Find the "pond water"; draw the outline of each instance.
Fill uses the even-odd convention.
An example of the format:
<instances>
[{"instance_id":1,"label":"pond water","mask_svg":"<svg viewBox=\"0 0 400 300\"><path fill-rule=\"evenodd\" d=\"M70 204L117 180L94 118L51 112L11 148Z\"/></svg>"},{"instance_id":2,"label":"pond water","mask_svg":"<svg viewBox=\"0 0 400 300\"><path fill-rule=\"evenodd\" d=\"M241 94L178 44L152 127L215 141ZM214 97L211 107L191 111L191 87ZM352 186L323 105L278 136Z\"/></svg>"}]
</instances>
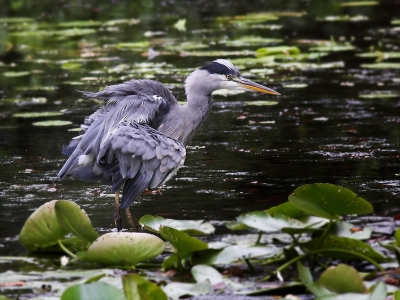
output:
<instances>
[{"instance_id":1,"label":"pond water","mask_svg":"<svg viewBox=\"0 0 400 300\"><path fill-rule=\"evenodd\" d=\"M217 58L229 58L239 67L243 75L280 92L281 97L252 93L243 93L229 96L215 95L213 109L207 121L190 143L185 167L162 190L162 195L145 193L131 209L136 219L148 214L181 219L232 220L241 213L268 208L286 201L289 194L301 184L321 182L338 184L351 189L373 204L376 215L393 216L399 213L400 171L399 151L400 139L400 26L398 1L364 1L364 4L338 1L296 1L289 1L202 1L134 1L84 1L72 1L62 7L49 1L40 5L11 3L0 14L0 206L0 255L20 255L25 252L18 242L18 234L28 216L42 204L53 199L66 199L75 201L85 209L96 229L106 231L113 229L113 197L106 186L81 182L70 178L60 181L55 176L67 158L61 155L62 146L77 134L76 128L100 103L81 99L77 90L97 91L105 86L134 78L151 78L165 83L179 100L185 100L183 81L189 72ZM290 49L280 50L276 55L255 59L256 49L271 46L289 46L298 48L302 54L291 55ZM63 126L42 121L68 121Z\"/></svg>"}]
</instances>

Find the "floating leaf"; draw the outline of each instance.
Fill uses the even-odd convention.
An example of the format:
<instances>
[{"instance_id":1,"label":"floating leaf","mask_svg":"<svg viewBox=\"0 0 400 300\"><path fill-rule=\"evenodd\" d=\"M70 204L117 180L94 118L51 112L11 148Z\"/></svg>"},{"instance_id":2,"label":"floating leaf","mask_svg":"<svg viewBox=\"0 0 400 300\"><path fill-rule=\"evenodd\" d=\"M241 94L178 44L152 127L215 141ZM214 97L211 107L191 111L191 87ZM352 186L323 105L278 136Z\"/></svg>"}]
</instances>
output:
<instances>
[{"instance_id":1,"label":"floating leaf","mask_svg":"<svg viewBox=\"0 0 400 300\"><path fill-rule=\"evenodd\" d=\"M139 42L135 42L123 43L119 43L115 46L119 49L123 48L127 48L133 50L139 50L141 51L148 48L150 46L148 42L146 41L141 41Z\"/></svg>"},{"instance_id":2,"label":"floating leaf","mask_svg":"<svg viewBox=\"0 0 400 300\"><path fill-rule=\"evenodd\" d=\"M372 92L367 94L365 93L359 95L360 98L373 99L393 98L400 97L400 94L393 92L387 91L389 92L377 91L376 92Z\"/></svg>"},{"instance_id":3,"label":"floating leaf","mask_svg":"<svg viewBox=\"0 0 400 300\"><path fill-rule=\"evenodd\" d=\"M342 264L338 264L340 265L330 267L322 273L318 281L322 286L331 291L338 294L351 293L366 293L366 288L360 275L354 268L348 265Z\"/></svg>"},{"instance_id":4,"label":"floating leaf","mask_svg":"<svg viewBox=\"0 0 400 300\"><path fill-rule=\"evenodd\" d=\"M258 101L248 101L244 102L248 105L257 106L269 106L278 104L280 102L274 101L265 101L262 100Z\"/></svg>"},{"instance_id":5,"label":"floating leaf","mask_svg":"<svg viewBox=\"0 0 400 300\"><path fill-rule=\"evenodd\" d=\"M281 250L281 249L272 245L260 247L254 247L247 246L237 245L233 245L224 248L220 250L210 250L198 252L193 258L193 261L198 264L217 265L221 265L228 264L246 259L253 258L265 258L272 257L278 254Z\"/></svg>"},{"instance_id":6,"label":"floating leaf","mask_svg":"<svg viewBox=\"0 0 400 300\"><path fill-rule=\"evenodd\" d=\"M366 64L361 64L361 68L374 69L400 69L400 63L388 63L390 62L385 63L381 62L382 63Z\"/></svg>"},{"instance_id":7,"label":"floating leaf","mask_svg":"<svg viewBox=\"0 0 400 300\"><path fill-rule=\"evenodd\" d=\"M340 3L341 6L348 7L368 6L374 6L379 4L379 2L375 1L351 1L347 2L344 2Z\"/></svg>"},{"instance_id":8,"label":"floating leaf","mask_svg":"<svg viewBox=\"0 0 400 300\"><path fill-rule=\"evenodd\" d=\"M164 291L154 283L151 282L136 274L127 274L122 277L124 292L127 300L147 300L153 299L168 300L168 298Z\"/></svg>"},{"instance_id":9,"label":"floating leaf","mask_svg":"<svg viewBox=\"0 0 400 300\"><path fill-rule=\"evenodd\" d=\"M296 207L291 203L290 202L286 202L284 203L279 205L271 208L266 211L272 216L276 215L274 214L279 214L284 215L291 218L299 219L305 216L310 216L302 210Z\"/></svg>"},{"instance_id":10,"label":"floating leaf","mask_svg":"<svg viewBox=\"0 0 400 300\"><path fill-rule=\"evenodd\" d=\"M297 84L287 84L282 86L282 87L287 88L303 88L308 87L308 84L303 83L299 83Z\"/></svg>"},{"instance_id":11,"label":"floating leaf","mask_svg":"<svg viewBox=\"0 0 400 300\"><path fill-rule=\"evenodd\" d=\"M71 28L84 27L98 27L102 25L103 24L101 21L85 20L74 20L76 21L58 22L57 25L59 27Z\"/></svg>"},{"instance_id":12,"label":"floating leaf","mask_svg":"<svg viewBox=\"0 0 400 300\"><path fill-rule=\"evenodd\" d=\"M292 46L278 46L276 47L265 47L257 49L256 54L256 55L259 59L259 57L269 56L277 54L294 55L295 55L300 53L300 49L298 47Z\"/></svg>"},{"instance_id":13,"label":"floating leaf","mask_svg":"<svg viewBox=\"0 0 400 300\"><path fill-rule=\"evenodd\" d=\"M312 51L329 52L352 51L356 49L355 48L354 46L349 44L344 44L330 43L324 46L313 47L308 50Z\"/></svg>"},{"instance_id":14,"label":"floating leaf","mask_svg":"<svg viewBox=\"0 0 400 300\"><path fill-rule=\"evenodd\" d=\"M352 22L367 21L369 18L367 16L359 15L352 16L346 15L340 15L338 16L326 16L321 18L317 18L317 21L339 22Z\"/></svg>"},{"instance_id":15,"label":"floating leaf","mask_svg":"<svg viewBox=\"0 0 400 300\"><path fill-rule=\"evenodd\" d=\"M256 211L241 215L236 219L240 222L250 227L266 232L274 232L282 230L284 228L319 228L323 226L326 222L325 220L311 216L305 222L276 213L272 217L268 212L264 211Z\"/></svg>"},{"instance_id":16,"label":"floating leaf","mask_svg":"<svg viewBox=\"0 0 400 300\"><path fill-rule=\"evenodd\" d=\"M280 39L272 38L266 38L258 36L242 36L237 39L233 40L224 40L220 41L220 43L230 47L237 47L254 46L280 43L284 40Z\"/></svg>"},{"instance_id":17,"label":"floating leaf","mask_svg":"<svg viewBox=\"0 0 400 300\"><path fill-rule=\"evenodd\" d=\"M34 22L35 20L34 18L20 17L8 17L4 18L0 18L0 23L27 23Z\"/></svg>"},{"instance_id":18,"label":"floating leaf","mask_svg":"<svg viewBox=\"0 0 400 300\"><path fill-rule=\"evenodd\" d=\"M63 69L70 70L76 70L81 69L82 65L81 63L77 62L68 62L61 65L62 70Z\"/></svg>"},{"instance_id":19,"label":"floating leaf","mask_svg":"<svg viewBox=\"0 0 400 300\"><path fill-rule=\"evenodd\" d=\"M148 230L155 232L159 231L160 226L165 226L173 228L189 234L190 235L205 235L213 233L215 229L213 225L203 220L181 220L165 219L160 216L156 216L146 215L140 218L139 223L143 226Z\"/></svg>"},{"instance_id":20,"label":"floating leaf","mask_svg":"<svg viewBox=\"0 0 400 300\"><path fill-rule=\"evenodd\" d=\"M58 221L55 210L55 205L58 200L53 200L42 205L27 219L20 233L19 238L22 245L29 251L35 251L44 250L46 247L57 244L59 240L62 240L64 236L69 232L61 226Z\"/></svg>"},{"instance_id":21,"label":"floating leaf","mask_svg":"<svg viewBox=\"0 0 400 300\"><path fill-rule=\"evenodd\" d=\"M370 238L372 234L372 232L371 228L365 227L358 230L354 230L358 228L352 224L342 221L337 221L333 223L331 228L330 233L337 236L345 237L362 240L366 240Z\"/></svg>"},{"instance_id":22,"label":"floating leaf","mask_svg":"<svg viewBox=\"0 0 400 300\"><path fill-rule=\"evenodd\" d=\"M17 113L13 114L13 117L22 118L33 118L46 117L59 116L64 114L61 112L27 112L25 113Z\"/></svg>"},{"instance_id":23,"label":"floating leaf","mask_svg":"<svg viewBox=\"0 0 400 300\"><path fill-rule=\"evenodd\" d=\"M163 238L170 242L172 246L180 252L192 252L206 249L208 248L208 244L196 238L192 237L185 233L170 227L164 226L160 226L159 231Z\"/></svg>"},{"instance_id":24,"label":"floating leaf","mask_svg":"<svg viewBox=\"0 0 400 300\"><path fill-rule=\"evenodd\" d=\"M387 259L380 253L376 251L369 245L359 240L356 240L351 238L339 237L331 235L327 235L321 242L320 238L314 238L308 242L302 243L302 247L310 251L323 250L322 255L327 257L348 260L363 260L358 254L365 256L377 262L383 262Z\"/></svg>"},{"instance_id":25,"label":"floating leaf","mask_svg":"<svg viewBox=\"0 0 400 300\"><path fill-rule=\"evenodd\" d=\"M301 209L310 214L329 219L336 218L341 215L356 214L365 214L374 212L371 204L348 189L332 184L316 183L318 184L312 184L304 185L296 189L289 197L289 202L298 208Z\"/></svg>"},{"instance_id":26,"label":"floating leaf","mask_svg":"<svg viewBox=\"0 0 400 300\"><path fill-rule=\"evenodd\" d=\"M176 300L183 296L192 296L194 297L202 295L211 293L212 292L212 288L211 284L207 279L205 282L193 284L189 283L182 283L176 282L170 283L164 287L163 288L164 292L168 295L168 297L174 300Z\"/></svg>"},{"instance_id":27,"label":"floating leaf","mask_svg":"<svg viewBox=\"0 0 400 300\"><path fill-rule=\"evenodd\" d=\"M28 71L8 71L3 73L3 76L8 77L21 77L26 76L32 74Z\"/></svg>"},{"instance_id":28,"label":"floating leaf","mask_svg":"<svg viewBox=\"0 0 400 300\"><path fill-rule=\"evenodd\" d=\"M316 296L319 297L330 294L330 292L318 282L313 282L312 275L309 269L310 268L305 267L301 261L300 261L298 262L297 263L297 270L300 278L302 282L309 291Z\"/></svg>"},{"instance_id":29,"label":"floating leaf","mask_svg":"<svg viewBox=\"0 0 400 300\"><path fill-rule=\"evenodd\" d=\"M84 241L91 243L95 241L99 236L92 226L89 218L84 210L83 210L74 202L66 200L59 200L55 205L55 211L60 224L67 230L75 235Z\"/></svg>"},{"instance_id":30,"label":"floating leaf","mask_svg":"<svg viewBox=\"0 0 400 300\"><path fill-rule=\"evenodd\" d=\"M72 123L71 121L55 120L47 120L49 121L45 121L35 122L31 124L34 126L62 126L71 125Z\"/></svg>"},{"instance_id":31,"label":"floating leaf","mask_svg":"<svg viewBox=\"0 0 400 300\"><path fill-rule=\"evenodd\" d=\"M87 284L82 284L74 285L66 289L61 296L61 300L72 300L70 299L79 300L95 299L98 300L107 300L111 299L116 300L126 300L125 296L121 290L107 283L103 282L94 282Z\"/></svg>"},{"instance_id":32,"label":"floating leaf","mask_svg":"<svg viewBox=\"0 0 400 300\"><path fill-rule=\"evenodd\" d=\"M141 262L144 262L157 256L164 251L164 242L159 238L153 235L145 233L129 232L112 232L101 236L90 246L84 258L84 260L110 266L120 266L132 268Z\"/></svg>"},{"instance_id":33,"label":"floating leaf","mask_svg":"<svg viewBox=\"0 0 400 300\"><path fill-rule=\"evenodd\" d=\"M199 264L192 267L191 272L193 277L196 281L197 282L204 282L205 280L209 280L211 284L211 285L215 285L219 283L224 282L224 277L215 269L207 265L205 265Z\"/></svg>"},{"instance_id":34,"label":"floating leaf","mask_svg":"<svg viewBox=\"0 0 400 300\"><path fill-rule=\"evenodd\" d=\"M140 23L140 19L135 19L131 18L133 19L122 19L110 20L104 23L104 26L110 26L127 25L135 25Z\"/></svg>"},{"instance_id":35,"label":"floating leaf","mask_svg":"<svg viewBox=\"0 0 400 300\"><path fill-rule=\"evenodd\" d=\"M179 31L183 32L186 31L186 19L180 19L174 24L174 28L175 28Z\"/></svg>"}]
</instances>

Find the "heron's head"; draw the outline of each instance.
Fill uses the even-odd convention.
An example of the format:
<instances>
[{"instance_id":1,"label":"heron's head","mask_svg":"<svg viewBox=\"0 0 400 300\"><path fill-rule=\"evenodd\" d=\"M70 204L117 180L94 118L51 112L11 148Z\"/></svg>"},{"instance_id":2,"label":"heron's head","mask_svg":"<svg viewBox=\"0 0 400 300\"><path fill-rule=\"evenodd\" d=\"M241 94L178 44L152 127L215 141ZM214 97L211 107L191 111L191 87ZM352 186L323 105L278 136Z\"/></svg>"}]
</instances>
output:
<instances>
[{"instance_id":1,"label":"heron's head","mask_svg":"<svg viewBox=\"0 0 400 300\"><path fill-rule=\"evenodd\" d=\"M280 95L281 94L265 86L256 83L241 76L239 71L229 60L223 59L218 59L200 68L191 74L186 81L187 88L194 87L193 85L200 86L203 91L207 89L210 93L219 89L242 90L256 91L258 92L276 95Z\"/></svg>"}]
</instances>

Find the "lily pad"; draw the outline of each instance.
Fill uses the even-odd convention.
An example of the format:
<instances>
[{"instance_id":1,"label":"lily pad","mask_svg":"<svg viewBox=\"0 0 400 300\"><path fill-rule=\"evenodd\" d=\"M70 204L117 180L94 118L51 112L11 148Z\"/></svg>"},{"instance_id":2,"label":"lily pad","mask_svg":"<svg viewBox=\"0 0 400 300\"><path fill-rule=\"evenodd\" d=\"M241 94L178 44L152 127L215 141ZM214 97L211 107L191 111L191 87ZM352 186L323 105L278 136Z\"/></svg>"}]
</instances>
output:
<instances>
[{"instance_id":1,"label":"lily pad","mask_svg":"<svg viewBox=\"0 0 400 300\"><path fill-rule=\"evenodd\" d=\"M373 209L372 205L362 198L357 196L355 193L345 188L331 184L318 183L316 184L312 184L304 185L296 189L289 197L289 202L298 208L312 215L315 215L324 218L332 219L342 215L357 214L363 214L372 213Z\"/></svg>"},{"instance_id":2,"label":"lily pad","mask_svg":"<svg viewBox=\"0 0 400 300\"><path fill-rule=\"evenodd\" d=\"M274 256L280 253L281 249L272 245L266 246L251 246L233 245L224 248L220 250L209 250L196 253L196 256L194 256L193 260L196 264L219 265L223 265L228 264L246 259L255 258L269 258Z\"/></svg>"},{"instance_id":3,"label":"lily pad","mask_svg":"<svg viewBox=\"0 0 400 300\"><path fill-rule=\"evenodd\" d=\"M396 63L392 62L393 63L387 62L388 63L381 62L380 63L366 64L361 64L361 68L374 69L400 69L400 63Z\"/></svg>"},{"instance_id":4,"label":"lily pad","mask_svg":"<svg viewBox=\"0 0 400 300\"><path fill-rule=\"evenodd\" d=\"M308 87L308 84L302 83L299 83L295 84L287 84L282 86L282 87L287 88L293 88L295 89L299 88L303 88Z\"/></svg>"},{"instance_id":5,"label":"lily pad","mask_svg":"<svg viewBox=\"0 0 400 300\"><path fill-rule=\"evenodd\" d=\"M284 203L279 205L271 208L266 211L272 216L276 215L274 214L279 214L284 215L291 218L300 219L300 218L306 216L310 216L302 210L296 207L291 203L290 202L286 202Z\"/></svg>"},{"instance_id":6,"label":"lily pad","mask_svg":"<svg viewBox=\"0 0 400 300\"><path fill-rule=\"evenodd\" d=\"M400 97L400 94L393 92L389 92L391 91L385 92L380 91L378 92L364 93L359 95L360 98L373 99L394 98L399 97Z\"/></svg>"},{"instance_id":7,"label":"lily pad","mask_svg":"<svg viewBox=\"0 0 400 300\"><path fill-rule=\"evenodd\" d=\"M61 300L68 300L72 299L77 300L85 300L89 299L104 300L114 299L115 300L126 300L126 299L122 291L116 287L104 282L94 282L87 284L82 284L74 285L66 289L61 296Z\"/></svg>"},{"instance_id":8,"label":"lily pad","mask_svg":"<svg viewBox=\"0 0 400 300\"><path fill-rule=\"evenodd\" d=\"M258 36L241 36L240 38L233 40L224 40L220 41L220 43L230 47L235 47L256 46L260 46L270 44L275 44L280 43L284 40L280 39L272 38L266 38Z\"/></svg>"},{"instance_id":9,"label":"lily pad","mask_svg":"<svg viewBox=\"0 0 400 300\"><path fill-rule=\"evenodd\" d=\"M368 227L360 228L357 227L347 222L342 221L338 221L333 223L331 228L330 233L335 235L338 236L345 237L362 240L366 240L370 238L372 234L372 229Z\"/></svg>"},{"instance_id":10,"label":"lily pad","mask_svg":"<svg viewBox=\"0 0 400 300\"><path fill-rule=\"evenodd\" d=\"M163 238L164 238L179 252L192 252L206 249L208 248L208 244L196 238L189 236L188 234L173 228L165 226L160 226L159 231Z\"/></svg>"},{"instance_id":11,"label":"lily pad","mask_svg":"<svg viewBox=\"0 0 400 300\"><path fill-rule=\"evenodd\" d=\"M164 242L159 238L154 235L145 233L127 232L112 232L101 236L96 240L92 244L85 255L84 260L110 266L119 266L131 268L135 267L139 263L143 262L156 257L164 251Z\"/></svg>"},{"instance_id":12,"label":"lily pad","mask_svg":"<svg viewBox=\"0 0 400 300\"><path fill-rule=\"evenodd\" d=\"M265 100L267 101L259 100L261 101L248 101L244 102L248 105L257 106L269 106L278 104L280 102L274 101L269 101Z\"/></svg>"},{"instance_id":13,"label":"lily pad","mask_svg":"<svg viewBox=\"0 0 400 300\"><path fill-rule=\"evenodd\" d=\"M155 283L151 282L136 274L127 274L122 277L124 292L127 300L140 300L153 299L168 300L166 293L159 287Z\"/></svg>"},{"instance_id":14,"label":"lily pad","mask_svg":"<svg viewBox=\"0 0 400 300\"><path fill-rule=\"evenodd\" d=\"M328 44L323 46L313 47L308 50L312 51L329 52L352 51L356 49L355 48L354 46L349 44L344 44L330 43Z\"/></svg>"},{"instance_id":15,"label":"lily pad","mask_svg":"<svg viewBox=\"0 0 400 300\"><path fill-rule=\"evenodd\" d=\"M322 273L318 281L322 286L331 291L338 294L351 293L365 293L367 290L359 273L352 267L348 265L342 264L337 265L329 268Z\"/></svg>"},{"instance_id":16,"label":"lily pad","mask_svg":"<svg viewBox=\"0 0 400 300\"><path fill-rule=\"evenodd\" d=\"M32 251L44 250L46 247L57 244L68 232L59 222L55 210L55 205L58 200L53 200L42 205L27 219L20 233L19 238L20 242L27 250Z\"/></svg>"},{"instance_id":17,"label":"lily pad","mask_svg":"<svg viewBox=\"0 0 400 300\"><path fill-rule=\"evenodd\" d=\"M72 123L71 121L55 120L49 120L47 121L41 121L32 123L33 126L62 126L71 125Z\"/></svg>"},{"instance_id":18,"label":"lily pad","mask_svg":"<svg viewBox=\"0 0 400 300\"><path fill-rule=\"evenodd\" d=\"M74 202L66 200L58 200L55 205L55 211L60 224L67 230L88 243L94 242L99 236L92 226L89 218L84 210L80 209L80 207Z\"/></svg>"},{"instance_id":19,"label":"lily pad","mask_svg":"<svg viewBox=\"0 0 400 300\"><path fill-rule=\"evenodd\" d=\"M175 28L179 31L183 32L186 31L186 19L180 19L174 24L174 28Z\"/></svg>"},{"instance_id":20,"label":"lily pad","mask_svg":"<svg viewBox=\"0 0 400 300\"><path fill-rule=\"evenodd\" d=\"M215 229L213 225L203 220L181 220L165 219L160 216L156 216L146 215L140 218L139 223L143 226L148 230L158 233L161 226L167 226L187 233L190 235L205 235L213 233Z\"/></svg>"},{"instance_id":21,"label":"lily pad","mask_svg":"<svg viewBox=\"0 0 400 300\"><path fill-rule=\"evenodd\" d=\"M17 113L13 114L13 117L20 118L33 118L46 117L59 116L64 114L61 112L27 112L25 113Z\"/></svg>"},{"instance_id":22,"label":"lily pad","mask_svg":"<svg viewBox=\"0 0 400 300\"><path fill-rule=\"evenodd\" d=\"M377 1L351 1L347 2L344 2L340 3L341 6L348 7L368 6L372 6L379 5L379 2Z\"/></svg>"},{"instance_id":23,"label":"lily pad","mask_svg":"<svg viewBox=\"0 0 400 300\"><path fill-rule=\"evenodd\" d=\"M279 46L275 47L265 47L257 49L256 54L257 58L279 54L292 55L296 55L300 53L300 49L298 47L292 46Z\"/></svg>"},{"instance_id":24,"label":"lily pad","mask_svg":"<svg viewBox=\"0 0 400 300\"><path fill-rule=\"evenodd\" d=\"M169 296L167 297L173 300L177 300L183 296L192 296L194 297L206 294L208 294L212 292L212 288L211 284L207 279L206 281L199 283L191 284L193 283L184 283L176 282L170 283L167 285L163 287L164 292Z\"/></svg>"},{"instance_id":25,"label":"lily pad","mask_svg":"<svg viewBox=\"0 0 400 300\"><path fill-rule=\"evenodd\" d=\"M382 254L376 251L369 245L359 240L343 237L339 237L331 235L327 235L321 242L321 238L314 238L308 242L302 243L302 247L311 251L323 250L322 255L327 257L348 260L362 260L364 259L357 254L359 254L369 258L379 263L388 260Z\"/></svg>"},{"instance_id":26,"label":"lily pad","mask_svg":"<svg viewBox=\"0 0 400 300\"><path fill-rule=\"evenodd\" d=\"M312 273L311 275L310 269L303 265L304 264L300 261L298 262L297 263L297 269L300 279L307 289L313 294L318 297L319 297L330 294L330 292L318 282L313 282Z\"/></svg>"},{"instance_id":27,"label":"lily pad","mask_svg":"<svg viewBox=\"0 0 400 300\"><path fill-rule=\"evenodd\" d=\"M21 77L26 76L32 74L28 71L8 71L3 73L3 76L8 77Z\"/></svg>"},{"instance_id":28,"label":"lily pad","mask_svg":"<svg viewBox=\"0 0 400 300\"><path fill-rule=\"evenodd\" d=\"M264 211L256 211L241 215L236 219L240 222L250 227L266 232L274 232L282 230L284 228L320 228L326 223L325 220L313 217L309 217L307 221L303 222L297 219L290 218L287 216L276 213L272 217L268 212Z\"/></svg>"},{"instance_id":29,"label":"lily pad","mask_svg":"<svg viewBox=\"0 0 400 300\"><path fill-rule=\"evenodd\" d=\"M124 49L139 50L141 51L148 48L150 46L148 42L146 41L138 41L140 42L135 42L119 43L115 46L119 49Z\"/></svg>"}]
</instances>

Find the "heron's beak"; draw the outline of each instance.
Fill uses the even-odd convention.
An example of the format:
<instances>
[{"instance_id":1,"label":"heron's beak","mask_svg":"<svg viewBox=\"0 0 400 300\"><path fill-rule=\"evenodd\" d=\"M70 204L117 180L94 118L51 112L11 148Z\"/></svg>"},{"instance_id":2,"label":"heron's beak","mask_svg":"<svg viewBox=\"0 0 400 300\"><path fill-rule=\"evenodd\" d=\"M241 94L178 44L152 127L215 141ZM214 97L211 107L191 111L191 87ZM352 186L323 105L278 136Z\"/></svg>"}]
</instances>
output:
<instances>
[{"instance_id":1,"label":"heron's beak","mask_svg":"<svg viewBox=\"0 0 400 300\"><path fill-rule=\"evenodd\" d=\"M281 95L281 94L267 87L256 83L250 80L246 79L242 77L238 77L233 79L238 85L239 86L244 89L249 90L275 95Z\"/></svg>"}]
</instances>

